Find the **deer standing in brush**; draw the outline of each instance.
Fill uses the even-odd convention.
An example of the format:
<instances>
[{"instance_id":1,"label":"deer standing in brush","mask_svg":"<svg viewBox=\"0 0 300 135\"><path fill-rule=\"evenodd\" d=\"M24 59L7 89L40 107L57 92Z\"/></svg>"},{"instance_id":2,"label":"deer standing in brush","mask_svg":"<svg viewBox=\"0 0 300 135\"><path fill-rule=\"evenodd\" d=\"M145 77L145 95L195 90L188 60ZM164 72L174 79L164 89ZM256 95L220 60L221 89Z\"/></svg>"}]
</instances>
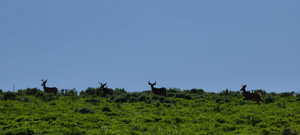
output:
<instances>
[{"instance_id":1,"label":"deer standing in brush","mask_svg":"<svg viewBox=\"0 0 300 135\"><path fill-rule=\"evenodd\" d=\"M157 88L153 87L156 85L156 82L152 83L149 81L148 80L148 85L150 85L152 93L157 94L155 95L166 96L166 88L162 87L163 88Z\"/></svg>"},{"instance_id":2,"label":"deer standing in brush","mask_svg":"<svg viewBox=\"0 0 300 135\"><path fill-rule=\"evenodd\" d=\"M42 80L44 79L41 80L42 82L41 86L43 86L44 92L47 93L52 93L56 94L58 91L59 90L55 87L48 87L46 86L47 82L47 80Z\"/></svg>"},{"instance_id":3,"label":"deer standing in brush","mask_svg":"<svg viewBox=\"0 0 300 135\"><path fill-rule=\"evenodd\" d=\"M107 87L107 83L104 83L98 82L100 86L100 90L104 92L102 93L106 96L107 95L113 95L113 89Z\"/></svg>"},{"instance_id":4,"label":"deer standing in brush","mask_svg":"<svg viewBox=\"0 0 300 135\"><path fill-rule=\"evenodd\" d=\"M243 95L245 100L249 100L256 101L258 103L263 102L261 93L259 92L252 92L246 91L246 89L247 85L242 85L242 88L240 89L242 97Z\"/></svg>"}]
</instances>

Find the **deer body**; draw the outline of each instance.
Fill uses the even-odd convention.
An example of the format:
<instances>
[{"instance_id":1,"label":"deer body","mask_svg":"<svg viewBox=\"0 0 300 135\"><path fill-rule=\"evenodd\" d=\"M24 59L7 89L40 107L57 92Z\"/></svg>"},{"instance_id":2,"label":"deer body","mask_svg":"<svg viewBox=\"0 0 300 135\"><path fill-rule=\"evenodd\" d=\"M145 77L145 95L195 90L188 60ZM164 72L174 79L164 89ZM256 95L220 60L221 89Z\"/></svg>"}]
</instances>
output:
<instances>
[{"instance_id":1,"label":"deer body","mask_svg":"<svg viewBox=\"0 0 300 135\"><path fill-rule=\"evenodd\" d=\"M157 88L153 87L156 85L156 81L155 83L152 83L148 81L148 85L150 85L152 93L158 95L162 96L166 96L166 88L162 87L163 88Z\"/></svg>"},{"instance_id":2,"label":"deer body","mask_svg":"<svg viewBox=\"0 0 300 135\"><path fill-rule=\"evenodd\" d=\"M44 92L47 93L52 93L56 94L58 91L59 90L55 87L48 87L46 86L47 80L41 80L42 82L41 86L43 86Z\"/></svg>"},{"instance_id":3,"label":"deer body","mask_svg":"<svg viewBox=\"0 0 300 135\"><path fill-rule=\"evenodd\" d=\"M243 85L241 89L240 89L242 97L243 95L245 100L249 100L256 101L258 103L263 102L262 98L260 97L262 96L260 92L252 92L246 91L246 89L247 85Z\"/></svg>"}]
</instances>

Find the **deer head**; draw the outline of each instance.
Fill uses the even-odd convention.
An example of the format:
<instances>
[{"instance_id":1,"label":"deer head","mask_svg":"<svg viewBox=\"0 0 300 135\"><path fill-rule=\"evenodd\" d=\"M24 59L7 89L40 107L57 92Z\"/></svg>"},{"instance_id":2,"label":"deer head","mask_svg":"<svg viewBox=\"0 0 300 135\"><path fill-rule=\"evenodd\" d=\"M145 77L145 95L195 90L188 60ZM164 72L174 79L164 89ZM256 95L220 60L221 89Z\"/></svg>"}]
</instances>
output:
<instances>
[{"instance_id":1,"label":"deer head","mask_svg":"<svg viewBox=\"0 0 300 135\"><path fill-rule=\"evenodd\" d=\"M42 82L41 86L46 87L47 79L45 80L41 79L43 80L41 80Z\"/></svg>"},{"instance_id":2,"label":"deer head","mask_svg":"<svg viewBox=\"0 0 300 135\"><path fill-rule=\"evenodd\" d=\"M105 82L106 83L101 83L99 80L98 82L100 86L101 89L102 87L102 89L107 87L107 83Z\"/></svg>"},{"instance_id":3,"label":"deer head","mask_svg":"<svg viewBox=\"0 0 300 135\"><path fill-rule=\"evenodd\" d=\"M246 90L247 85L245 84L244 86L243 84L240 90L241 91L245 92Z\"/></svg>"},{"instance_id":4,"label":"deer head","mask_svg":"<svg viewBox=\"0 0 300 135\"><path fill-rule=\"evenodd\" d=\"M156 86L156 81L153 83L152 84L149 80L148 82L148 86L149 85L152 87L150 88L154 88L155 84Z\"/></svg>"}]
</instances>

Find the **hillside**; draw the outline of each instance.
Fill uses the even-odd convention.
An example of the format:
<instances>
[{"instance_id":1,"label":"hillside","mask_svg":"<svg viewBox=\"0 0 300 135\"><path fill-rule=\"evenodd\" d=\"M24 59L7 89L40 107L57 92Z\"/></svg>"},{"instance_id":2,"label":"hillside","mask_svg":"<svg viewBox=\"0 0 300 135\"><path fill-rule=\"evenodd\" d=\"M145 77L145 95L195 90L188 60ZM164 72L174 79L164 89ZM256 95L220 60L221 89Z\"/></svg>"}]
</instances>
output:
<instances>
[{"instance_id":1,"label":"hillside","mask_svg":"<svg viewBox=\"0 0 300 135\"><path fill-rule=\"evenodd\" d=\"M233 134L254 135L295 135L300 133L300 95L295 96L290 93L264 93L263 98L264 102L260 104L253 101L244 100L239 92L231 91L224 91L220 93L212 93L199 89L187 90L167 89L167 96L160 96L152 94L151 91L129 93L122 89L114 89L112 96L101 93L97 93L97 88L89 88L84 92L78 93L73 90L68 90L55 94L48 94L36 89L19 90L18 92L0 92L0 135L141 135L207 135L229 135Z\"/></svg>"}]
</instances>

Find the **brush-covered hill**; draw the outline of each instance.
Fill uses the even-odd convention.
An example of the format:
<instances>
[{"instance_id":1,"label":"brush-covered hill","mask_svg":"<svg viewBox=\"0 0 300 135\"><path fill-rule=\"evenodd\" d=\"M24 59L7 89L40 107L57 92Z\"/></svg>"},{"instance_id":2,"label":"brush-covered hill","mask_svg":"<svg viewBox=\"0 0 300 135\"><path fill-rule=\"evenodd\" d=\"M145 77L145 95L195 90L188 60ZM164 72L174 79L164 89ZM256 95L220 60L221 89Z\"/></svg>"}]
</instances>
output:
<instances>
[{"instance_id":1,"label":"brush-covered hill","mask_svg":"<svg viewBox=\"0 0 300 135\"><path fill-rule=\"evenodd\" d=\"M34 88L30 89L19 90L16 92L8 92L0 91L0 135L208 135L229 135L233 134L254 135L293 135L300 134L300 96L290 92L282 93L264 93L263 98L264 102L259 104L253 101L244 100L239 92L226 90L219 93L206 92L201 89L184 90L174 89L167 89L167 96L160 96L152 94L151 91L129 93L122 89L114 89L113 94L107 95L96 88L90 88L79 93L74 90L63 90L56 94L48 94Z\"/></svg>"}]
</instances>

